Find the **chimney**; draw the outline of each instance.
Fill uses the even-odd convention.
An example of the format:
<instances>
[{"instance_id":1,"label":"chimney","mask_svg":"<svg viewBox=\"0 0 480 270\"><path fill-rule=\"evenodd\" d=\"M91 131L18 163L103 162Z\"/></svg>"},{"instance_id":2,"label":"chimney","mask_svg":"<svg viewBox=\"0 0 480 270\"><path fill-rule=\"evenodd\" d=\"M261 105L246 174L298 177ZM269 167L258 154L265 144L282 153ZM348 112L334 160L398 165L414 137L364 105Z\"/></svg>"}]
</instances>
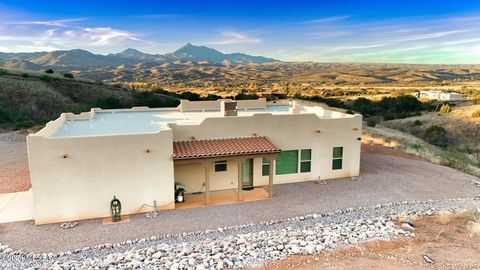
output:
<instances>
[{"instance_id":1,"label":"chimney","mask_svg":"<svg viewBox=\"0 0 480 270\"><path fill-rule=\"evenodd\" d=\"M220 109L224 116L237 116L237 103L236 101L226 100L222 100L220 105L221 107Z\"/></svg>"}]
</instances>

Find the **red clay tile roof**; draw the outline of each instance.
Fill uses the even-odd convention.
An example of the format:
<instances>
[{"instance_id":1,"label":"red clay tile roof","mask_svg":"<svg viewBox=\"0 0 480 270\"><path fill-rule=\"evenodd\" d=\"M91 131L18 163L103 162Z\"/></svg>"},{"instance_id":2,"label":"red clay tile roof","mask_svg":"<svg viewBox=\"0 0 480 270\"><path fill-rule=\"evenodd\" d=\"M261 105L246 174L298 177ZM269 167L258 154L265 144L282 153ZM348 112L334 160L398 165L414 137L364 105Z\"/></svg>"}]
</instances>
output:
<instances>
[{"instance_id":1,"label":"red clay tile roof","mask_svg":"<svg viewBox=\"0 0 480 270\"><path fill-rule=\"evenodd\" d=\"M174 160L205 158L232 156L273 153L281 152L281 149L276 146L266 137L246 137L244 138L232 138L220 139L198 140L194 140L174 142L173 157Z\"/></svg>"}]
</instances>

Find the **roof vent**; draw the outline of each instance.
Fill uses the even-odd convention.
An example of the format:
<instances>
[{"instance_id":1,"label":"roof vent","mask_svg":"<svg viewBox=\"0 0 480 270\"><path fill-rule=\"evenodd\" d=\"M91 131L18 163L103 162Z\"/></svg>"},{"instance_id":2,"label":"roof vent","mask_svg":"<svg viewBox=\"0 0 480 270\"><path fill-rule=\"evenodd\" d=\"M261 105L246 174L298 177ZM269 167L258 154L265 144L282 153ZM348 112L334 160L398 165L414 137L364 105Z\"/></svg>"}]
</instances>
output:
<instances>
[{"instance_id":1,"label":"roof vent","mask_svg":"<svg viewBox=\"0 0 480 270\"><path fill-rule=\"evenodd\" d=\"M223 115L226 116L237 116L237 101L223 100L220 105L221 107L220 109Z\"/></svg>"}]
</instances>

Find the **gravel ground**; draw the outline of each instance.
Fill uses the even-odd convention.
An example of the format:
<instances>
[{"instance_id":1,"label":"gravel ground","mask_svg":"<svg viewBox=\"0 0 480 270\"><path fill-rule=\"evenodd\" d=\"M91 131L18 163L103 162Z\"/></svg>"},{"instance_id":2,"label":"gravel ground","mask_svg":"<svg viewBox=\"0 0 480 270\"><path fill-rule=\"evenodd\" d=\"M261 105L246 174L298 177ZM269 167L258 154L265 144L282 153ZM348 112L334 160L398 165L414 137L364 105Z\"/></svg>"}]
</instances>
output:
<instances>
[{"instance_id":1,"label":"gravel ground","mask_svg":"<svg viewBox=\"0 0 480 270\"><path fill-rule=\"evenodd\" d=\"M208 269L212 268L258 266L268 261L283 259L292 254L310 254L378 239L392 239L398 237L415 235L397 227L391 222L400 217L420 215L431 215L441 210L480 209L480 201L472 198L463 199L451 199L392 203L370 207L351 208L322 214L314 214L279 220L272 220L256 224L219 228L212 230L129 240L119 244L91 247L59 254L41 254L33 256L23 256L11 255L12 251L5 247L0 246L0 266L4 269L18 269L28 267L51 267L50 269L67 269L93 266L122 268L163 269L180 269L182 265L189 269Z\"/></svg>"},{"instance_id":2,"label":"gravel ground","mask_svg":"<svg viewBox=\"0 0 480 270\"><path fill-rule=\"evenodd\" d=\"M0 133L0 193L5 193L22 191L26 191L31 187L30 182L28 166L27 147L25 137L28 134L24 132L10 132L8 133Z\"/></svg>"},{"instance_id":3,"label":"gravel ground","mask_svg":"<svg viewBox=\"0 0 480 270\"><path fill-rule=\"evenodd\" d=\"M102 226L100 220L80 221L78 226L68 230L60 229L58 224L35 226L32 221L4 224L0 224L0 243L7 244L16 249L22 249L32 252L57 252L105 243L115 243L127 240L171 233L189 232L248 223L256 223L268 220L285 218L313 213L326 212L353 207L369 206L379 204L402 201L473 197L480 192L471 182L479 179L445 167L423 161L394 156L363 153L362 158L361 180L357 181L348 180L329 180L325 186L314 182L280 185L274 186L274 198L262 201L160 212L156 219L148 219L143 215L132 216L130 223Z\"/></svg>"}]
</instances>

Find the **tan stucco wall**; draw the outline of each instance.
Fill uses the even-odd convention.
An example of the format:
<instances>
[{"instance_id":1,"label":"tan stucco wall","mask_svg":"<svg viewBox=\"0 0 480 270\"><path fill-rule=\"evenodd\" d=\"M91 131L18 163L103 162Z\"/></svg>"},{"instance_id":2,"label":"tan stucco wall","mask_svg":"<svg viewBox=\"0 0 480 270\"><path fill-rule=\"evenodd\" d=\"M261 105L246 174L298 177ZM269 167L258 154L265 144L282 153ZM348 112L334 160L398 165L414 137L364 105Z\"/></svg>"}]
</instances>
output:
<instances>
[{"instance_id":1,"label":"tan stucco wall","mask_svg":"<svg viewBox=\"0 0 480 270\"><path fill-rule=\"evenodd\" d=\"M220 100L208 101L197 101L181 100L181 104L177 107L181 110L220 110L220 103L231 99L218 99ZM260 98L255 100L240 100L236 101L238 109L247 108L265 108L266 104L266 98Z\"/></svg>"},{"instance_id":2,"label":"tan stucco wall","mask_svg":"<svg viewBox=\"0 0 480 270\"><path fill-rule=\"evenodd\" d=\"M157 200L157 205L173 208L173 191L172 130L166 130L153 134L56 138L45 137L38 135L31 135L27 137L30 171L34 203L34 216L37 224L110 216L109 204L114 194L122 201L122 214L132 214L137 212L143 204L153 205L153 201ZM150 154L145 150L150 148ZM69 155L65 159L64 154Z\"/></svg>"},{"instance_id":3,"label":"tan stucco wall","mask_svg":"<svg viewBox=\"0 0 480 270\"><path fill-rule=\"evenodd\" d=\"M274 184L308 181L322 179L331 179L358 176L360 165L360 141L356 139L361 136L361 127L362 119L360 115L351 116L342 114L341 118L327 118L321 119L315 114L296 114L274 115L266 113L250 116L206 118L201 124L192 126L171 124L170 126L174 131L174 141L187 140L192 137L199 139L245 137L254 135L267 137L283 150L289 150L312 149L312 167L310 173L300 173L274 176ZM333 147L344 146L343 170L332 170ZM254 185L268 185L268 176L261 176L261 159L254 159ZM179 174L182 179L190 179L187 175L198 178L198 172L189 172L180 168L176 172L176 180ZM230 166L235 170L235 166Z\"/></svg>"}]
</instances>

